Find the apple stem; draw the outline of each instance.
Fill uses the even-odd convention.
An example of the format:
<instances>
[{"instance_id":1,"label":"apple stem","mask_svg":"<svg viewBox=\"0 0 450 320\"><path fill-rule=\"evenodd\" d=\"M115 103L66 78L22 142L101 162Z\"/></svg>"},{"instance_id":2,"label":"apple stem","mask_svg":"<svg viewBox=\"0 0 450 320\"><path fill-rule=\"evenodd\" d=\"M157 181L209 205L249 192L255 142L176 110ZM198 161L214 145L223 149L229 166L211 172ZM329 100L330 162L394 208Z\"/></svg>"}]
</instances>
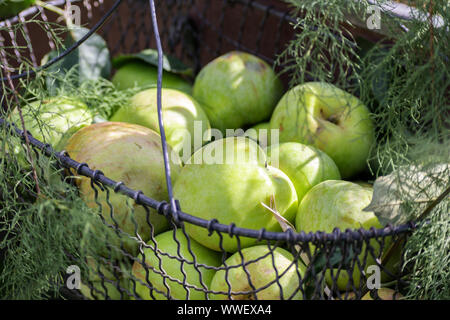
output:
<instances>
[{"instance_id":1,"label":"apple stem","mask_svg":"<svg viewBox=\"0 0 450 320\"><path fill-rule=\"evenodd\" d=\"M338 117L337 115L333 115L329 117L328 116L327 120L332 123L337 125L339 124L338 121Z\"/></svg>"}]
</instances>

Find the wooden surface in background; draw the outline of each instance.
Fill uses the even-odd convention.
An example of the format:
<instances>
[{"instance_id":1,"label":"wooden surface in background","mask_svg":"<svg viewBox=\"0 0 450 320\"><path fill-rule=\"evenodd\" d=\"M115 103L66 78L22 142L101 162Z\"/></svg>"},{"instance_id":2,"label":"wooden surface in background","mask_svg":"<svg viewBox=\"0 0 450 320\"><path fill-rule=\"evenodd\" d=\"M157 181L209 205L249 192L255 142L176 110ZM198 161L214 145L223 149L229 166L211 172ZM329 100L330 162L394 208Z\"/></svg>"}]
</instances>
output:
<instances>
[{"instance_id":1,"label":"wooden surface in background","mask_svg":"<svg viewBox=\"0 0 450 320\"><path fill-rule=\"evenodd\" d=\"M175 5L168 8L157 7L158 21L165 52L176 55L186 61L192 53L183 46L169 47L170 40L175 38L172 26L183 19L179 19L188 14L199 32L200 37L198 45L197 57L200 65L204 65L217 56L237 48L244 50L256 51L268 59L272 59L285 48L286 43L293 37L293 31L288 22L273 14L275 12L286 12L290 9L283 0L259 0L252 1L269 7L269 11L250 8L246 12L246 6L241 4L225 5L227 1L221 0L196 0L193 7L181 10ZM125 0L117 11L99 32L106 40L112 55L137 52L150 47L155 49L155 43L147 1ZM4 32L0 33L5 40L5 46L18 45L24 48L18 53L11 49L6 50L10 56L8 60L12 67L16 67L21 60L16 57L22 55L38 65L45 54L52 49L51 43L42 27L34 23L28 25L28 33L31 40L33 60L30 57L27 42L20 34L15 35L16 43L11 42L11 35ZM111 5L114 1L104 1L104 5L87 10L83 5L82 10L82 25L89 27L94 25ZM380 39L380 35L362 28L357 27L350 29L354 35L363 37L371 41L376 41ZM57 17L54 13L45 11L48 21L56 21ZM209 7L204 11L208 2ZM166 2L164 7L169 7Z\"/></svg>"}]
</instances>

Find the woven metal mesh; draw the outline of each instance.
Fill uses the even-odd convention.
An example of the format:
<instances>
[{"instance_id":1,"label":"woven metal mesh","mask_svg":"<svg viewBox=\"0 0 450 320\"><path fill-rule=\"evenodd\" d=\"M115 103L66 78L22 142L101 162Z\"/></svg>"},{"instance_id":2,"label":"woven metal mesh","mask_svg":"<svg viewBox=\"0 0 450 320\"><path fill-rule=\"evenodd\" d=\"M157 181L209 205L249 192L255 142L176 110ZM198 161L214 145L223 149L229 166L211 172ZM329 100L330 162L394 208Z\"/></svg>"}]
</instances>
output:
<instances>
[{"instance_id":1,"label":"woven metal mesh","mask_svg":"<svg viewBox=\"0 0 450 320\"><path fill-rule=\"evenodd\" d=\"M383 229L336 230L332 233L301 233L243 229L236 225L224 225L216 220L206 221L183 212L178 203L175 211L169 202L152 200L140 191L128 188L124 183L110 179L99 170L91 169L88 163L78 163L67 154L35 139L2 119L0 124L23 138L27 137L34 149L55 160L55 165L64 167L68 176L77 175L89 179L93 195L91 206L97 209L104 222L115 232L105 239L105 251L92 253L91 272L97 276L84 279L84 296L70 291L64 293L73 298L89 297L99 299L205 299L217 298L240 299L359 299L368 291L367 284L370 279L367 267L374 264L380 267L384 281L392 281L396 290L402 287L401 275L397 266L381 265L382 254L394 243L402 242L415 225L389 226ZM250 52L271 63L277 52L292 35L289 25L289 16L285 6L262 1L192 1L160 1L156 8L163 51L175 55L198 70L214 57L234 49ZM134 52L157 45L154 39L149 1L77 1L82 7L83 21L105 38L112 54ZM38 66L43 53L56 46L52 31L44 28L37 31L41 35L35 35L31 23L21 35L2 30L0 54L2 58L3 78L14 88L16 79L25 76L14 68L25 59L29 60L34 67ZM195 254L197 244L187 235L185 224L195 224L218 236L220 251L216 252L216 265L205 263L205 258ZM169 221L172 246L169 252L160 249L151 219L155 215L163 216ZM44 11L33 8L23 16L4 21L2 25L12 29L17 21L26 21L26 17L34 16L33 20L51 21ZM249 258L241 243L244 237L257 238L260 256ZM132 232L122 230L116 216L118 210L125 210L133 225ZM231 238L237 248L237 252L227 252L223 245L224 237ZM210 290L211 274L219 274L220 290ZM112 195L122 195L121 201L127 205L118 207ZM42 51L35 50L35 42L46 42ZM140 230L143 221L150 227L144 236ZM52 1L56 5L64 5L65 1ZM401 257L401 245L395 254Z\"/></svg>"}]
</instances>

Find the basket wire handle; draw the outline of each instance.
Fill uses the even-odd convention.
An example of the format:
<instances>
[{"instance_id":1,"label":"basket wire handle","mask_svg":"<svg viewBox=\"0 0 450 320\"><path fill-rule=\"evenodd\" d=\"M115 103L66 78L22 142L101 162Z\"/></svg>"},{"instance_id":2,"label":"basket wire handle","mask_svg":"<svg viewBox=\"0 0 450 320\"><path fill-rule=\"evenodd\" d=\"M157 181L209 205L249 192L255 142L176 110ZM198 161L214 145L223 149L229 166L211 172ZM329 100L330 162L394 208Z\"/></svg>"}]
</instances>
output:
<instances>
[{"instance_id":1,"label":"basket wire handle","mask_svg":"<svg viewBox=\"0 0 450 320\"><path fill-rule=\"evenodd\" d=\"M158 55L158 62L157 85L157 106L159 125L160 132L163 151L165 170L166 181L167 187L171 210L171 214L173 215L177 213L177 206L173 195L171 179L171 173L169 161L169 157L167 148L167 144L164 127L163 120L161 99L163 66L163 54L161 42L158 27L155 7L154 0L149 0L150 6L151 16Z\"/></svg>"}]
</instances>

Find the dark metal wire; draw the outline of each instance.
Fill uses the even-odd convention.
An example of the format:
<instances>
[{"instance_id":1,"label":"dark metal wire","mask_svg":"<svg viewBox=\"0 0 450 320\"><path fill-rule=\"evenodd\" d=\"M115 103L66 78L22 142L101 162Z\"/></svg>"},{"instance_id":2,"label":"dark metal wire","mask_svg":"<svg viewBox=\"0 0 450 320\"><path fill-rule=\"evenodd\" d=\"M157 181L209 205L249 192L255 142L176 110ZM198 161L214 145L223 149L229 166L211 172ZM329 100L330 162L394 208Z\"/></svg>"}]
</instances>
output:
<instances>
[{"instance_id":1,"label":"dark metal wire","mask_svg":"<svg viewBox=\"0 0 450 320\"><path fill-rule=\"evenodd\" d=\"M35 69L28 70L22 73L11 75L9 78L12 80L14 80L27 77L32 76L39 72L48 68L56 63L60 61L80 46L96 32L100 29L112 14L118 7L122 2L122 0L117 0L114 4L106 13L83 37L61 53L61 54L54 58L49 60L46 64ZM8 80L8 76L3 78L0 78L0 82L4 82Z\"/></svg>"},{"instance_id":2,"label":"dark metal wire","mask_svg":"<svg viewBox=\"0 0 450 320\"><path fill-rule=\"evenodd\" d=\"M161 103L162 95L162 85L163 63L163 54L160 36L159 33L158 25L154 0L149 0L154 34L156 42L158 54L158 67L157 90L157 106L159 126L162 145L165 169L165 174L168 193L171 208L171 212L174 213L177 211L177 208L173 194L171 178L171 172L169 160L168 150L163 121L162 106L162 101Z\"/></svg>"},{"instance_id":3,"label":"dark metal wire","mask_svg":"<svg viewBox=\"0 0 450 320\"><path fill-rule=\"evenodd\" d=\"M264 239L268 240L288 242L292 244L299 243L329 243L355 241L362 241L366 239L389 236L408 233L417 227L416 222L411 222L396 226L389 225L383 228L366 230L367 229L355 230L348 229L344 230L337 229L332 233L326 233L322 232L308 233L303 232L295 233L291 236L288 232L274 232L264 230ZM66 168L76 169L78 174L87 177L91 178L102 185L110 188L133 199L137 191L130 188L125 185L111 179L104 175L93 170L85 163L80 163L61 153L54 151L52 147L41 142L28 133L30 144L43 151L46 156L55 158ZM249 229L242 228L230 225L221 224L220 222L202 219L184 212L177 208L175 211L181 221L193 224L215 232L259 239L261 236L261 230ZM171 209L170 204L164 201L158 201L148 197L141 193L136 199L142 204L158 210L159 213L171 217ZM18 136L23 138L25 133L14 124L10 124L5 120L0 117L0 127L12 128L14 133Z\"/></svg>"}]
</instances>

